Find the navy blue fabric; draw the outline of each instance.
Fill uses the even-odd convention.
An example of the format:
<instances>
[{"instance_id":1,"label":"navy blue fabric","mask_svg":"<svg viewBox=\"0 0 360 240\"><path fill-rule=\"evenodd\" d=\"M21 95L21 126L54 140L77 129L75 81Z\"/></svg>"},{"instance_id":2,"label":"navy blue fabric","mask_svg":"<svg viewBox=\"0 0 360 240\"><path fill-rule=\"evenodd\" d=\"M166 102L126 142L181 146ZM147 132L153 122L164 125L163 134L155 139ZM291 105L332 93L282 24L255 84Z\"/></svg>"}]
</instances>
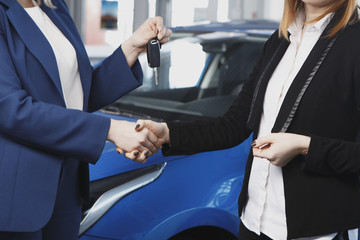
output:
<instances>
[{"instance_id":1,"label":"navy blue fabric","mask_svg":"<svg viewBox=\"0 0 360 240\"><path fill-rule=\"evenodd\" d=\"M142 71L138 61L130 69L120 47L100 65L95 68L91 66L84 46L65 4L62 0L52 0L57 9L51 9L42 4L41 8L64 34L75 48L78 61L78 66L84 93L84 111L66 109L62 94L60 80L55 57L50 44L30 17L16 0L0 0L0 150L0 231L23 232L33 232L42 229L52 216L56 197L61 167L65 159L74 159L81 162L80 169L83 197L86 198L88 183L88 163L96 163L102 152L106 140L110 122L108 118L90 113L118 99L126 93L142 84Z\"/></svg>"},{"instance_id":2,"label":"navy blue fabric","mask_svg":"<svg viewBox=\"0 0 360 240\"><path fill-rule=\"evenodd\" d=\"M42 230L31 232L0 232L0 239L5 240L72 240L77 239L81 217L81 198L79 188L79 181L78 177L79 163L78 161L69 159L64 161L62 166L57 194L54 209L50 220Z\"/></svg>"}]
</instances>

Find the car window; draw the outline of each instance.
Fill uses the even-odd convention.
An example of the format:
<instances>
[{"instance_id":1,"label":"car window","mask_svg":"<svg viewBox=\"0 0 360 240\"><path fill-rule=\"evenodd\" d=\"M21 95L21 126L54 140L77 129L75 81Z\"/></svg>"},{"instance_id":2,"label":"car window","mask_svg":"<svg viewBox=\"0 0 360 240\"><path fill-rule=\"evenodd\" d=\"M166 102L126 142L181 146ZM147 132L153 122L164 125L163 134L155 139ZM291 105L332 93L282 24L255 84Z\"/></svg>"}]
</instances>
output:
<instances>
[{"instance_id":1,"label":"car window","mask_svg":"<svg viewBox=\"0 0 360 240\"><path fill-rule=\"evenodd\" d=\"M194 38L185 38L183 39L175 40L168 44L164 45L161 51L161 65L158 70L159 74L159 85L155 87L153 79L153 70L147 66L146 55L140 56L140 60L144 74L144 85L120 99L115 104L111 105L111 111L115 110L120 114L133 114L137 117L144 118L151 118L161 120L185 120L202 117L218 117L225 113L241 89L243 84L248 78L256 62L259 57L266 38L248 38L214 41L204 43Z\"/></svg>"},{"instance_id":2,"label":"car window","mask_svg":"<svg viewBox=\"0 0 360 240\"><path fill-rule=\"evenodd\" d=\"M195 86L198 82L202 71L205 65L206 59L207 58L206 53L202 50L202 46L198 43L193 42L189 39L180 39L161 46L161 63L158 69L158 73L159 85L155 87L153 79L153 69L148 67L147 58L145 53L139 56L139 58L144 74L144 85L137 89L137 91L147 91L163 89L169 89L189 87Z\"/></svg>"}]
</instances>

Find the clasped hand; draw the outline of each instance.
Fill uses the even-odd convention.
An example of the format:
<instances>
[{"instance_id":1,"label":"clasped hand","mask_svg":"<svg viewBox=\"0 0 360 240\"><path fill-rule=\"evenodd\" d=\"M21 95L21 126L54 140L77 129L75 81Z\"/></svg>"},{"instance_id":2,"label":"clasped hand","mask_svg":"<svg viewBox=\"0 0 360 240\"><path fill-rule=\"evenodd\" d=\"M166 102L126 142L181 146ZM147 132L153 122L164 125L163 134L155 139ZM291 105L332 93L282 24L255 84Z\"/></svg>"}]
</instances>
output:
<instances>
[{"instance_id":1,"label":"clasped hand","mask_svg":"<svg viewBox=\"0 0 360 240\"><path fill-rule=\"evenodd\" d=\"M111 120L113 125L118 131L114 133L115 139L111 135L109 140L114 142L117 147L117 151L122 154L125 153L124 155L125 157L134 161L143 163L146 162L147 158L157 152L161 148L163 144L170 142L169 137L169 130L166 123L160 123L149 120L138 120L137 123L133 123L122 121ZM120 122L121 128L115 125Z\"/></svg>"},{"instance_id":2,"label":"clasped hand","mask_svg":"<svg viewBox=\"0 0 360 240\"><path fill-rule=\"evenodd\" d=\"M147 158L158 152L158 150L166 140L164 137L164 130L162 124L148 121L154 123L152 124L145 125L145 121L140 120L136 123L111 119L111 122L108 137L107 139L115 144L117 152L121 153L121 154L125 153L125 157L132 160L143 163L146 162Z\"/></svg>"}]
</instances>

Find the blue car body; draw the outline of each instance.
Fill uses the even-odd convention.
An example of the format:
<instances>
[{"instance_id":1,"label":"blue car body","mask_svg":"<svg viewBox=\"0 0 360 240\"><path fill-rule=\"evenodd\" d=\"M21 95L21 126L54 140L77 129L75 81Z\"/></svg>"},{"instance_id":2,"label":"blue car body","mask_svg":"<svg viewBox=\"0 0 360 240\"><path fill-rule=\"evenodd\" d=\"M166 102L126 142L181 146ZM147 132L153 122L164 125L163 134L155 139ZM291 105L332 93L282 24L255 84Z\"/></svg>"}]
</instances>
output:
<instances>
[{"instance_id":1,"label":"blue car body","mask_svg":"<svg viewBox=\"0 0 360 240\"><path fill-rule=\"evenodd\" d=\"M117 174L157 164L166 163L162 174L154 181L143 187L132 192L121 199L79 239L142 239L155 240L168 239L181 232L201 226L220 228L229 232L236 236L240 222L238 211L237 201L241 188L244 176L245 163L250 149L250 138L243 143L233 148L225 150L201 153L188 156L176 156L164 157L160 152L149 158L145 164L141 164L130 161L117 153L113 144L107 141L102 157L96 165L91 165L90 170L91 181L102 179ZM117 119L134 121L134 119L115 116L108 116Z\"/></svg>"},{"instance_id":2,"label":"blue car body","mask_svg":"<svg viewBox=\"0 0 360 240\"><path fill-rule=\"evenodd\" d=\"M111 239L131 240L194 239L236 239L240 222L237 200L242 186L244 176L246 160L250 150L251 137L239 145L229 149L188 155L163 157L161 151L149 158L145 164L133 162L116 152L115 147L111 142L107 142L100 160L97 164L90 166L91 189L93 201L91 205L84 208L84 218L81 225L80 234L80 240ZM96 113L107 117L121 120L136 121L138 117L133 115L105 111ZM264 42L271 32L276 29L278 23L272 23L272 28L264 28L265 32L259 33L260 26L254 33L262 36ZM208 70L210 63L208 59L201 75L200 80ZM235 29L250 33L254 29L242 28L239 24ZM219 30L207 27L205 32L214 32ZM194 35L200 30L191 30ZM196 83L194 87L198 87L200 83ZM185 31L183 27L179 32ZM200 235L204 238L196 237Z\"/></svg>"}]
</instances>

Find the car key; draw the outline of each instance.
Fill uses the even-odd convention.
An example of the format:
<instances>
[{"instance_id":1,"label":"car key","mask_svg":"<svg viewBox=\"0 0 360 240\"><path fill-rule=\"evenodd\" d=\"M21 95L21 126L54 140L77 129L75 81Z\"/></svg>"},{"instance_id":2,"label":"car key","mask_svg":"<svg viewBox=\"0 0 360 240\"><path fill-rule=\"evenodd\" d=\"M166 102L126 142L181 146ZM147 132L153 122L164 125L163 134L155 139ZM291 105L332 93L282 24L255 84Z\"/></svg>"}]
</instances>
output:
<instances>
[{"instance_id":1,"label":"car key","mask_svg":"<svg viewBox=\"0 0 360 240\"><path fill-rule=\"evenodd\" d=\"M157 38L157 37L148 42L147 47L147 56L148 64L150 68L153 68L154 74L154 82L157 87L158 83L158 71L157 69L160 65L160 44Z\"/></svg>"}]
</instances>

